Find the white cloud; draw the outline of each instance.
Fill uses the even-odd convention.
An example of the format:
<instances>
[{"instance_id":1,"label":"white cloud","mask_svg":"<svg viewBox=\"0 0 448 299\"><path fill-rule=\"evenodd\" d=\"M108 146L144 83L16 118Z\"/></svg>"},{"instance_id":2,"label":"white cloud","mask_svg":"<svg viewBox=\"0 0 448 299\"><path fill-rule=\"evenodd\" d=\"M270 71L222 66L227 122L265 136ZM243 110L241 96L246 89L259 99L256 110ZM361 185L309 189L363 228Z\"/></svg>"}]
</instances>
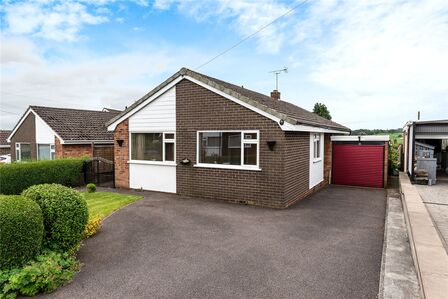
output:
<instances>
[{"instance_id":1,"label":"white cloud","mask_svg":"<svg viewBox=\"0 0 448 299\"><path fill-rule=\"evenodd\" d=\"M101 14L103 11L88 12L87 6L80 2L64 1L32 1L28 2L7 2L3 8L3 13L5 14L6 32L10 34L30 34L48 39L59 41L75 41L78 37L79 32L84 25L90 25L99 24L108 21L107 17Z\"/></svg>"},{"instance_id":2,"label":"white cloud","mask_svg":"<svg viewBox=\"0 0 448 299\"><path fill-rule=\"evenodd\" d=\"M69 57L48 59L44 54L31 53L29 49L37 48L29 39L4 38L4 42L17 51L15 55L21 59L10 59L6 69L2 65L1 96L1 128L11 128L28 105L37 105L92 109L99 109L106 107L122 109L142 96L177 70L186 63L192 60L204 60L198 52L179 47L169 47L163 50L160 46L156 48L141 43L139 49L132 50L116 54L104 55L97 53L86 54L84 49L72 52ZM31 57L39 63L33 63L23 64ZM20 47L25 44L29 47Z\"/></svg>"},{"instance_id":3,"label":"white cloud","mask_svg":"<svg viewBox=\"0 0 448 299\"><path fill-rule=\"evenodd\" d=\"M1 53L0 64L4 65L12 63L29 64L39 64L43 62L39 54L38 50L33 43L29 40L25 38L15 37L6 38L4 37L0 37L0 43Z\"/></svg>"},{"instance_id":4,"label":"white cloud","mask_svg":"<svg viewBox=\"0 0 448 299\"><path fill-rule=\"evenodd\" d=\"M448 88L446 72L448 68L448 2L441 0L415 1L351 1L313 1L306 16L297 23L294 44L307 48L306 67L310 70L309 79L320 86L332 89L332 99L335 109L339 111L337 120L355 126L384 126L383 122L392 123L395 116L395 122L403 123L407 120L415 118L417 110L423 110L426 117L448 118ZM294 58L303 60L303 51Z\"/></svg>"},{"instance_id":5,"label":"white cloud","mask_svg":"<svg viewBox=\"0 0 448 299\"><path fill-rule=\"evenodd\" d=\"M281 2L266 0L255 1L247 0L238 1L228 0L207 0L201 1L189 0L185 1L179 0L156 0L154 3L154 9L165 10L175 6L181 12L193 18L198 22L225 20L233 20L231 25L236 32L242 37L249 35L288 11L290 6ZM257 34L256 38L258 45L259 52L277 53L280 49L285 40L284 28L292 19L291 15L288 15L278 21Z\"/></svg>"}]
</instances>

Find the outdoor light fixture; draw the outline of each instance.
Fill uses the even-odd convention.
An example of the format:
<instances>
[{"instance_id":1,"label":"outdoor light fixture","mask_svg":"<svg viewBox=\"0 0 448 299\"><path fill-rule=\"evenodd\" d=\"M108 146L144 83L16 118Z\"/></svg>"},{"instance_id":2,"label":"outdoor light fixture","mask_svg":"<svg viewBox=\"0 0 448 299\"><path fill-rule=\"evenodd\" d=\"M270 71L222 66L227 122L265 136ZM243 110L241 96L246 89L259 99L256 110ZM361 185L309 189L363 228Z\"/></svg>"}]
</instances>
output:
<instances>
[{"instance_id":1,"label":"outdoor light fixture","mask_svg":"<svg viewBox=\"0 0 448 299\"><path fill-rule=\"evenodd\" d=\"M271 151L275 150L274 149L275 144L276 146L276 141L267 141L268 146Z\"/></svg>"},{"instance_id":2,"label":"outdoor light fixture","mask_svg":"<svg viewBox=\"0 0 448 299\"><path fill-rule=\"evenodd\" d=\"M118 139L116 140L118 145L121 147L123 144L124 140L122 139Z\"/></svg>"},{"instance_id":3,"label":"outdoor light fixture","mask_svg":"<svg viewBox=\"0 0 448 299\"><path fill-rule=\"evenodd\" d=\"M180 162L182 165L186 165L190 164L191 161L189 159L185 158L180 161Z\"/></svg>"},{"instance_id":4,"label":"outdoor light fixture","mask_svg":"<svg viewBox=\"0 0 448 299\"><path fill-rule=\"evenodd\" d=\"M284 124L284 120L282 119L280 119L279 124L282 125Z\"/></svg>"}]
</instances>

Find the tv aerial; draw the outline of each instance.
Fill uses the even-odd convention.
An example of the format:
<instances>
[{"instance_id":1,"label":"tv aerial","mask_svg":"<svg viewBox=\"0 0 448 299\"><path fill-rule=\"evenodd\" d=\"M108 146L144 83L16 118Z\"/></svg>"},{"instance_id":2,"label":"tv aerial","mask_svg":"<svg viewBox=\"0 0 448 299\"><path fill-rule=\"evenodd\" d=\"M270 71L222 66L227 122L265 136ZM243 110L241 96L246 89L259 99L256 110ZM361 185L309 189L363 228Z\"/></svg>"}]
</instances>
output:
<instances>
[{"instance_id":1,"label":"tv aerial","mask_svg":"<svg viewBox=\"0 0 448 299\"><path fill-rule=\"evenodd\" d=\"M276 86L275 90L279 91L278 90L278 78L279 74L284 73L288 73L288 68L286 67L282 68L284 69L275 70L268 72L270 73L274 73L276 77Z\"/></svg>"}]
</instances>

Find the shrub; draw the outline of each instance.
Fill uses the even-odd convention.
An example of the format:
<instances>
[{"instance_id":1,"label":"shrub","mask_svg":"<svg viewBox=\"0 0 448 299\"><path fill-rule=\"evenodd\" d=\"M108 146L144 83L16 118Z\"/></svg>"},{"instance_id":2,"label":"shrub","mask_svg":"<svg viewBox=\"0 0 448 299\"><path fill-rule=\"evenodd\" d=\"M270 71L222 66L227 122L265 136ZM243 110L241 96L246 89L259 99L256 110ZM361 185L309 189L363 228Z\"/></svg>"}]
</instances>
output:
<instances>
[{"instance_id":1,"label":"shrub","mask_svg":"<svg viewBox=\"0 0 448 299\"><path fill-rule=\"evenodd\" d=\"M5 194L19 194L27 188L33 185L47 183L56 183L68 186L80 186L82 178L81 173L83 169L83 164L86 159L84 158L77 158L75 159L63 159L39 161L24 163L12 163L0 167L0 193Z\"/></svg>"},{"instance_id":2,"label":"shrub","mask_svg":"<svg viewBox=\"0 0 448 299\"><path fill-rule=\"evenodd\" d=\"M41 210L37 204L30 199L19 196L0 196L0 269L7 269L12 267L21 266L35 256L41 249L43 233L43 219Z\"/></svg>"},{"instance_id":3,"label":"shrub","mask_svg":"<svg viewBox=\"0 0 448 299\"><path fill-rule=\"evenodd\" d=\"M96 190L96 185L92 183L88 183L90 184L87 184L86 188L88 193L94 193Z\"/></svg>"},{"instance_id":4,"label":"shrub","mask_svg":"<svg viewBox=\"0 0 448 299\"><path fill-rule=\"evenodd\" d=\"M101 223L102 219L100 217L97 217L90 219L85 227L84 232L84 238L88 238L94 235L98 232L101 227Z\"/></svg>"},{"instance_id":5,"label":"shrub","mask_svg":"<svg viewBox=\"0 0 448 299\"><path fill-rule=\"evenodd\" d=\"M44 238L43 245L47 248L57 251L72 251L76 249L83 237L83 231L88 219L88 211L86 202L83 196L78 192L70 188L56 184L44 184L31 187L24 191L22 195L33 199L41 207L43 216L44 230Z\"/></svg>"},{"instance_id":6,"label":"shrub","mask_svg":"<svg viewBox=\"0 0 448 299\"><path fill-rule=\"evenodd\" d=\"M0 298L14 298L18 295L32 296L40 292L50 293L65 283L71 280L74 274L79 270L80 266L74 257L66 253L60 253L49 251L44 251L41 255L37 256L35 260L28 263L25 267L2 271L0 273Z\"/></svg>"}]
</instances>

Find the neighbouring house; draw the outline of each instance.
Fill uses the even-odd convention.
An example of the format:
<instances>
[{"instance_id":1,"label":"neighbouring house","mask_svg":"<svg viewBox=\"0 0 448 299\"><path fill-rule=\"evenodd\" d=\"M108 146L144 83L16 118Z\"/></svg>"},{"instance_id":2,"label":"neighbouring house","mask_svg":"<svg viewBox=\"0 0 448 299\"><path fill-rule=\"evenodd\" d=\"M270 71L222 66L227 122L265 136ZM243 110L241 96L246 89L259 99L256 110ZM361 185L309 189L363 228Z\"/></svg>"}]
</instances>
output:
<instances>
[{"instance_id":1,"label":"neighbouring house","mask_svg":"<svg viewBox=\"0 0 448 299\"><path fill-rule=\"evenodd\" d=\"M332 153L330 136L334 134L349 134L350 129L280 99L280 92L275 91L269 96L183 68L108 122L108 129L114 132L115 144L115 186L119 187L176 193L181 195L222 200L280 208L286 207L326 185L330 180Z\"/></svg>"},{"instance_id":2,"label":"neighbouring house","mask_svg":"<svg viewBox=\"0 0 448 299\"><path fill-rule=\"evenodd\" d=\"M13 129L8 138L11 145L11 157L13 161L36 160L42 160L73 157L89 156L90 157L101 157L109 160L113 160L113 133L107 131L105 123L121 112L107 109L100 111L34 106L30 106Z\"/></svg>"},{"instance_id":3,"label":"neighbouring house","mask_svg":"<svg viewBox=\"0 0 448 299\"><path fill-rule=\"evenodd\" d=\"M448 118L447 120L411 121L407 122L403 128L403 151L404 163L403 167L405 172L409 174L414 181L425 181L429 184L434 184L439 180L448 180Z\"/></svg>"},{"instance_id":4,"label":"neighbouring house","mask_svg":"<svg viewBox=\"0 0 448 299\"><path fill-rule=\"evenodd\" d=\"M3 155L10 154L10 144L7 140L7 139L11 132L11 130L0 130L0 155Z\"/></svg>"}]
</instances>

